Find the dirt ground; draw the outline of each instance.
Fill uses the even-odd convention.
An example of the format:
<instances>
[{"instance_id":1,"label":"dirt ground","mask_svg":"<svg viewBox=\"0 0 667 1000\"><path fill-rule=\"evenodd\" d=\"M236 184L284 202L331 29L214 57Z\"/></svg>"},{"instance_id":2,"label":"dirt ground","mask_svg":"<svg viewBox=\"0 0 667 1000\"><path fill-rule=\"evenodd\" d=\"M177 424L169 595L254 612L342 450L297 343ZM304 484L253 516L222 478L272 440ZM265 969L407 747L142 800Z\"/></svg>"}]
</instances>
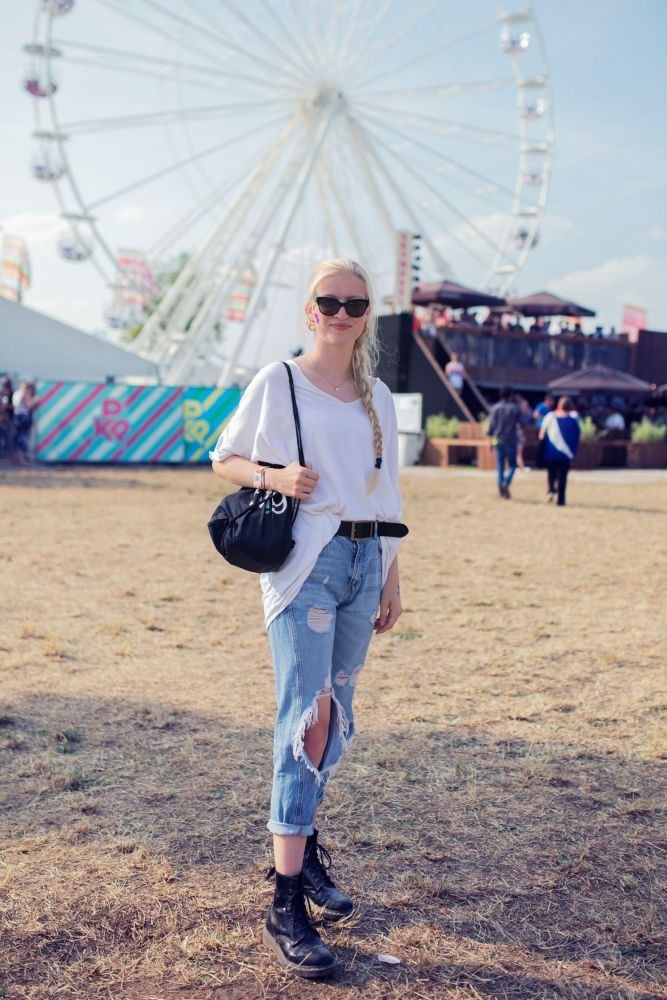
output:
<instances>
[{"instance_id":1,"label":"dirt ground","mask_svg":"<svg viewBox=\"0 0 667 1000\"><path fill-rule=\"evenodd\" d=\"M321 838L334 856L334 877L361 905L350 926L324 932L341 964L331 982L310 984L288 978L264 953L259 930L271 896L269 838L265 826L270 784L273 686L256 578L228 568L211 547L205 525L220 488L208 469L90 468L0 470L2 595L0 653L0 996L11 998L310 998L666 998L664 825L665 693L665 566L667 562L667 473L574 473L566 509L545 504L542 473L521 473L509 501L496 499L492 476L465 470L409 469L404 473L405 518L412 529L400 555L405 613L392 634L375 638L357 693L358 738L330 787L321 818ZM400 964L382 964L379 953L398 957Z\"/></svg>"}]
</instances>

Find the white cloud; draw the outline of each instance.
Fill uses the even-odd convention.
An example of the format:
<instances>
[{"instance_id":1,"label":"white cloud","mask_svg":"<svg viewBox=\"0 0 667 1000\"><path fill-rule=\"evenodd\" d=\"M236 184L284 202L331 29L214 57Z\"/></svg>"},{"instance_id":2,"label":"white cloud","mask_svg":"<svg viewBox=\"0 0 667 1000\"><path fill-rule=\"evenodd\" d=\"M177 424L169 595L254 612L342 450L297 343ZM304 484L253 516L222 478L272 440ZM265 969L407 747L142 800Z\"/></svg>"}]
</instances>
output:
<instances>
[{"instance_id":1,"label":"white cloud","mask_svg":"<svg viewBox=\"0 0 667 1000\"><path fill-rule=\"evenodd\" d=\"M26 240L30 251L40 248L53 248L58 235L63 229L65 224L57 213L35 213L23 212L11 216L2 221L1 225L6 232L21 236Z\"/></svg>"},{"instance_id":2,"label":"white cloud","mask_svg":"<svg viewBox=\"0 0 667 1000\"><path fill-rule=\"evenodd\" d=\"M136 204L131 204L120 207L115 214L117 221L124 223L132 223L143 219L146 217L147 213L143 206Z\"/></svg>"},{"instance_id":3,"label":"white cloud","mask_svg":"<svg viewBox=\"0 0 667 1000\"><path fill-rule=\"evenodd\" d=\"M596 322L619 326L624 305L630 304L647 309L649 326L653 329L667 329L667 293L665 289L666 263L648 255L637 255L632 257L612 258L594 267L571 272L548 280L545 287L552 292L566 296L599 312Z\"/></svg>"},{"instance_id":4,"label":"white cloud","mask_svg":"<svg viewBox=\"0 0 667 1000\"><path fill-rule=\"evenodd\" d=\"M648 230L643 234L645 238L653 240L660 240L664 239L667 234L667 230L663 227L659 226L655 226Z\"/></svg>"},{"instance_id":5,"label":"white cloud","mask_svg":"<svg viewBox=\"0 0 667 1000\"><path fill-rule=\"evenodd\" d=\"M540 228L540 236L547 241L556 237L565 235L571 232L574 228L574 224L571 218L553 213L546 212L543 218Z\"/></svg>"}]
</instances>

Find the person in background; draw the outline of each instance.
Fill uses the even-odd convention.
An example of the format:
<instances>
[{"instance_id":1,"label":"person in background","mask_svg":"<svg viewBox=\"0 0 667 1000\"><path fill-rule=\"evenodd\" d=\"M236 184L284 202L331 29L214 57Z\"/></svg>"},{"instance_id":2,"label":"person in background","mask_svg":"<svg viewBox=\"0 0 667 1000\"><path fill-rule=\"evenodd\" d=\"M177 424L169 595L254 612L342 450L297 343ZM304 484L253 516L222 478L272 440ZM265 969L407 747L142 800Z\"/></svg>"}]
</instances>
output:
<instances>
[{"instance_id":1,"label":"person in background","mask_svg":"<svg viewBox=\"0 0 667 1000\"><path fill-rule=\"evenodd\" d=\"M544 417L553 410L555 400L552 394L548 393L545 396L543 401L537 404L533 412L533 416L538 430L541 428Z\"/></svg>"},{"instance_id":2,"label":"person in background","mask_svg":"<svg viewBox=\"0 0 667 1000\"><path fill-rule=\"evenodd\" d=\"M604 422L604 429L609 430L613 430L624 431L626 428L626 424L625 419L622 413L619 409L615 408L610 410L610 411Z\"/></svg>"},{"instance_id":3,"label":"person in background","mask_svg":"<svg viewBox=\"0 0 667 1000\"><path fill-rule=\"evenodd\" d=\"M452 352L449 361L445 367L445 371L449 384L458 394L462 391L464 383L465 373L465 365L460 361L456 352Z\"/></svg>"},{"instance_id":4,"label":"person in background","mask_svg":"<svg viewBox=\"0 0 667 1000\"><path fill-rule=\"evenodd\" d=\"M510 500L511 496L509 488L517 468L517 450L518 434L521 422L521 413L518 405L513 401L511 388L504 387L500 390L498 402L491 408L488 429L487 433L491 436L496 453L498 494L504 498Z\"/></svg>"},{"instance_id":5,"label":"person in background","mask_svg":"<svg viewBox=\"0 0 667 1000\"><path fill-rule=\"evenodd\" d=\"M523 453L525 441L525 429L533 424L533 416L530 404L522 395L516 395L515 399L520 411L520 425L517 434L517 465L520 471L525 471L526 467L524 460Z\"/></svg>"},{"instance_id":6,"label":"person in background","mask_svg":"<svg viewBox=\"0 0 667 1000\"><path fill-rule=\"evenodd\" d=\"M14 421L14 449L13 456L16 463L22 465L29 465L29 457L30 439L33 421L33 413L38 404L34 383L25 380L16 391L13 397Z\"/></svg>"},{"instance_id":7,"label":"person in background","mask_svg":"<svg viewBox=\"0 0 667 1000\"><path fill-rule=\"evenodd\" d=\"M13 389L11 379L5 377L2 381L0 389L0 456L8 456L12 453L13 439L14 415L13 403L12 399L13 395Z\"/></svg>"},{"instance_id":8,"label":"person in background","mask_svg":"<svg viewBox=\"0 0 667 1000\"><path fill-rule=\"evenodd\" d=\"M566 487L569 470L576 454L580 437L580 428L578 419L572 415L573 411L572 400L568 397L560 397L555 410L545 416L539 434L544 443L544 460L547 470L547 501L551 502L557 493L557 506L566 505Z\"/></svg>"}]
</instances>

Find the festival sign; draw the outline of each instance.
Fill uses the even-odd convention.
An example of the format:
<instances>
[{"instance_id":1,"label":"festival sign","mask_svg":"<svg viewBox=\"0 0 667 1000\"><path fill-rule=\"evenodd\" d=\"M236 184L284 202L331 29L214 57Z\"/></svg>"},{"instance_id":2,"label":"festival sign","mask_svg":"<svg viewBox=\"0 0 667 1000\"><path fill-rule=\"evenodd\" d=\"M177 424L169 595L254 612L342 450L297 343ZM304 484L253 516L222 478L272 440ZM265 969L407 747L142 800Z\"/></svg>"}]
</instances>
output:
<instances>
[{"instance_id":1,"label":"festival sign","mask_svg":"<svg viewBox=\"0 0 667 1000\"><path fill-rule=\"evenodd\" d=\"M44 380L38 384L39 407L36 412L36 458L41 461L56 462L145 463L178 463L184 460L182 388L154 386L135 386Z\"/></svg>"},{"instance_id":2,"label":"festival sign","mask_svg":"<svg viewBox=\"0 0 667 1000\"><path fill-rule=\"evenodd\" d=\"M2 241L2 248L0 254L0 296L14 302L21 302L25 290L30 287L31 277L31 271L30 258L26 242L20 237L5 232Z\"/></svg>"},{"instance_id":3,"label":"festival sign","mask_svg":"<svg viewBox=\"0 0 667 1000\"><path fill-rule=\"evenodd\" d=\"M183 409L184 462L209 462L208 453L214 446L224 426L231 417L239 403L241 392L238 388L217 389L194 387L184 389Z\"/></svg>"},{"instance_id":4,"label":"festival sign","mask_svg":"<svg viewBox=\"0 0 667 1000\"><path fill-rule=\"evenodd\" d=\"M647 328L647 311L641 307L630 305L625 305L624 308L622 326L622 332L627 334L629 339L630 343L637 343L639 336L639 331Z\"/></svg>"}]
</instances>

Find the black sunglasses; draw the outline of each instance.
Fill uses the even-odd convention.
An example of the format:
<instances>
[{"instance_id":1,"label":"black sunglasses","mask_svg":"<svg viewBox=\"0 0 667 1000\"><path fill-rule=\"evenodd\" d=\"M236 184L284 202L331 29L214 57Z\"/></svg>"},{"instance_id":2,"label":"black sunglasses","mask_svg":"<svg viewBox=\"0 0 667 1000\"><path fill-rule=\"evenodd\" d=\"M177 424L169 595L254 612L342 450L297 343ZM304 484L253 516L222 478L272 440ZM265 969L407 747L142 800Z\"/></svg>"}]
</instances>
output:
<instances>
[{"instance_id":1,"label":"black sunglasses","mask_svg":"<svg viewBox=\"0 0 667 1000\"><path fill-rule=\"evenodd\" d=\"M317 296L315 300L322 315L329 317L335 316L339 311L341 307L344 307L346 314L352 318L359 318L363 316L369 307L369 300L365 298L351 298L344 302L332 296Z\"/></svg>"}]
</instances>

